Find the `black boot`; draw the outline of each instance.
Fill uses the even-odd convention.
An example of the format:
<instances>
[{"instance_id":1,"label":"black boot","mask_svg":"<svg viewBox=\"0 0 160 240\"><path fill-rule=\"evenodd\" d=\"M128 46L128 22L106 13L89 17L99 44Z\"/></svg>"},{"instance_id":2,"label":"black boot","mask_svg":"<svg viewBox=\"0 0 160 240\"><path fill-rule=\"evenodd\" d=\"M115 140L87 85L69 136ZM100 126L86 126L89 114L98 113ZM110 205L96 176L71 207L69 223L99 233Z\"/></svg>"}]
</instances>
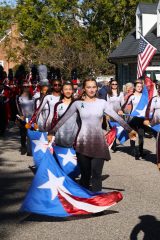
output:
<instances>
[{"instance_id":1,"label":"black boot","mask_svg":"<svg viewBox=\"0 0 160 240\"><path fill-rule=\"evenodd\" d=\"M26 146L22 146L24 147L21 147L21 155L25 155L27 153L27 149Z\"/></svg>"},{"instance_id":2,"label":"black boot","mask_svg":"<svg viewBox=\"0 0 160 240\"><path fill-rule=\"evenodd\" d=\"M116 139L113 143L112 147L111 148L115 154L116 150L117 152L117 146Z\"/></svg>"},{"instance_id":3,"label":"black boot","mask_svg":"<svg viewBox=\"0 0 160 240\"><path fill-rule=\"evenodd\" d=\"M131 155L136 159L134 160L139 160L139 154L136 149L135 142L136 141L130 140L131 150L132 148L131 153Z\"/></svg>"},{"instance_id":4,"label":"black boot","mask_svg":"<svg viewBox=\"0 0 160 240\"><path fill-rule=\"evenodd\" d=\"M143 143L142 143L140 144L139 145L139 156L143 159L146 155L145 153L144 155L143 147Z\"/></svg>"}]
</instances>

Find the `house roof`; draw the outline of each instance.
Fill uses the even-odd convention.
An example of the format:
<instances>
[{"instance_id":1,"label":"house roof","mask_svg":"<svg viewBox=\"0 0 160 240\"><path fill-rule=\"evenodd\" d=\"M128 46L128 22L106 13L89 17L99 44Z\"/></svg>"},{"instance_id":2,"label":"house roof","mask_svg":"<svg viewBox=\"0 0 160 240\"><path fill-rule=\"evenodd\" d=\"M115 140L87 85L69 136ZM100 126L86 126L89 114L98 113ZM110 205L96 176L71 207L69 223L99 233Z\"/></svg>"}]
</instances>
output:
<instances>
[{"instance_id":1,"label":"house roof","mask_svg":"<svg viewBox=\"0 0 160 240\"><path fill-rule=\"evenodd\" d=\"M109 59L123 58L136 57L137 57L139 44L139 39L136 39L136 29L134 28L127 36L117 48L109 55ZM156 56L160 54L160 38L157 37L157 24L154 25L154 26L148 33L145 37L145 39L149 42L155 47L157 48Z\"/></svg>"},{"instance_id":2,"label":"house roof","mask_svg":"<svg viewBox=\"0 0 160 240\"><path fill-rule=\"evenodd\" d=\"M151 3L153 4L145 3L139 3L138 7L139 7L140 12L144 14L157 14L157 9L158 3L153 3L155 4Z\"/></svg>"}]
</instances>

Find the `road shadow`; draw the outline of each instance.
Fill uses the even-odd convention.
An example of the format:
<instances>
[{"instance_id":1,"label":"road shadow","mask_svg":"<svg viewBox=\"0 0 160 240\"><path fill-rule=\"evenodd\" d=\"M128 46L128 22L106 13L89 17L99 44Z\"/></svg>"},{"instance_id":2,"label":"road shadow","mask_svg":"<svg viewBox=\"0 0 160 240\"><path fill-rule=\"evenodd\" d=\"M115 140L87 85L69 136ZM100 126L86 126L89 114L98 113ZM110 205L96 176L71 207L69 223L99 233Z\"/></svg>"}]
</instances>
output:
<instances>
[{"instance_id":1,"label":"road shadow","mask_svg":"<svg viewBox=\"0 0 160 240\"><path fill-rule=\"evenodd\" d=\"M31 182L33 177L28 175L29 171L29 170L25 169L27 170L19 170L12 172L6 172L8 171L1 172L0 177L0 222L17 220L19 216L18 210L21 204L22 203L29 186Z\"/></svg>"},{"instance_id":2,"label":"road shadow","mask_svg":"<svg viewBox=\"0 0 160 240\"><path fill-rule=\"evenodd\" d=\"M13 128L7 129L4 136L0 136L0 154L2 154L6 151L10 151L17 150L17 148L20 148L20 135L19 130L15 125Z\"/></svg>"},{"instance_id":3,"label":"road shadow","mask_svg":"<svg viewBox=\"0 0 160 240\"><path fill-rule=\"evenodd\" d=\"M6 229L2 229L4 230L0 230L0 239L3 240L9 239L9 235L6 231Z\"/></svg>"},{"instance_id":4,"label":"road shadow","mask_svg":"<svg viewBox=\"0 0 160 240\"><path fill-rule=\"evenodd\" d=\"M144 155L145 155L143 159L140 159L141 162L142 161L146 161L151 162L155 164L157 164L156 155L157 154L152 153L150 150L146 149L144 149ZM117 151L119 151L127 154L131 156L132 156L131 151L132 153L131 148L130 146L124 146L120 145L117 147ZM139 160L135 160L138 162Z\"/></svg>"},{"instance_id":5,"label":"road shadow","mask_svg":"<svg viewBox=\"0 0 160 240\"><path fill-rule=\"evenodd\" d=\"M109 187L102 187L102 189L104 189L115 191L125 191L125 189L121 189ZM102 190L102 191L103 191L104 190Z\"/></svg>"},{"instance_id":6,"label":"road shadow","mask_svg":"<svg viewBox=\"0 0 160 240\"><path fill-rule=\"evenodd\" d=\"M106 174L105 174L101 176L101 180L103 181L110 177L110 175Z\"/></svg>"},{"instance_id":7,"label":"road shadow","mask_svg":"<svg viewBox=\"0 0 160 240\"><path fill-rule=\"evenodd\" d=\"M30 214L26 217L23 218L20 222L21 224L25 224L27 222L59 222L74 221L83 220L93 218L102 217L107 215L119 213L118 211L108 210L98 213L93 214L81 215L66 217L55 217L42 215L34 214Z\"/></svg>"},{"instance_id":8,"label":"road shadow","mask_svg":"<svg viewBox=\"0 0 160 240\"><path fill-rule=\"evenodd\" d=\"M150 215L142 215L144 216L139 216L140 221L133 229L130 235L130 240L137 240L139 239L138 235L140 234L138 233L143 233L144 237L143 236L143 240L159 240L160 238L160 221L155 218L157 217Z\"/></svg>"}]
</instances>

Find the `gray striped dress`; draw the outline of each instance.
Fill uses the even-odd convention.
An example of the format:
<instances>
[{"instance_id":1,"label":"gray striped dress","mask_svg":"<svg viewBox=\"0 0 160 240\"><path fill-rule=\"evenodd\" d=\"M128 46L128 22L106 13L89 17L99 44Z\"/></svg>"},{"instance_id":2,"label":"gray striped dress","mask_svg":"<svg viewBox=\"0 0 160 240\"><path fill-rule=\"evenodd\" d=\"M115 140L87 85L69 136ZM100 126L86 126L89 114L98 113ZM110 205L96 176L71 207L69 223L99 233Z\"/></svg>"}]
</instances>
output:
<instances>
[{"instance_id":1,"label":"gray striped dress","mask_svg":"<svg viewBox=\"0 0 160 240\"><path fill-rule=\"evenodd\" d=\"M106 100L96 98L96 100L92 102L82 101L84 100L78 100L72 103L70 107L59 121L51 131L50 133L55 134L60 127L77 111L78 111L81 119L81 127L78 135L76 141L76 152L80 153L86 156L97 158L100 158L108 160L110 159L110 156L107 144L106 143L104 134L102 128L102 119L103 115L108 115L110 116L122 125L126 130L130 131L132 130L128 125L112 108L110 104L105 101Z\"/></svg>"}]
</instances>

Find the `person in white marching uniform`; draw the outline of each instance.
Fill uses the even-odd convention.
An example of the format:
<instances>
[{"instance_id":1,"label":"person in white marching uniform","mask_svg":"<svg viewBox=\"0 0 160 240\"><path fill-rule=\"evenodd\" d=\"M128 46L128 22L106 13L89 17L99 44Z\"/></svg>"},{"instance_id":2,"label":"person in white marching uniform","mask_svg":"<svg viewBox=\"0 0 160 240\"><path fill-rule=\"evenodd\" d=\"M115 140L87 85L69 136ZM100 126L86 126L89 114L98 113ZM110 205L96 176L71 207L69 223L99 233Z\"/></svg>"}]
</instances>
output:
<instances>
[{"instance_id":1,"label":"person in white marching uniform","mask_svg":"<svg viewBox=\"0 0 160 240\"><path fill-rule=\"evenodd\" d=\"M55 144L63 147L73 147L76 138L80 123L79 122L79 118L77 112L75 112L71 118L69 118L61 128L59 128L55 136ZM54 126L62 116L67 110L73 100L73 95L74 91L73 86L71 82L68 81L64 83L62 87L62 94L61 99L55 106L54 112L54 116L52 121L52 125L51 128L55 127Z\"/></svg>"},{"instance_id":2,"label":"person in white marching uniform","mask_svg":"<svg viewBox=\"0 0 160 240\"><path fill-rule=\"evenodd\" d=\"M19 97L18 95L16 98L16 103L19 116L18 116L20 132L21 140L21 153L22 155L26 154L27 151L28 153L29 155L30 153L29 141L27 146L27 130L25 127L25 123L27 123L33 114L34 102L32 99L32 98L29 91L29 84L24 82L22 91Z\"/></svg>"},{"instance_id":3,"label":"person in white marching uniform","mask_svg":"<svg viewBox=\"0 0 160 240\"><path fill-rule=\"evenodd\" d=\"M38 108L35 111L30 121L30 124L35 123L37 123L38 116L46 109L47 109L46 116L47 114L47 118L41 123L43 130L44 131L48 132L51 127L52 120L54 113L54 107L56 103L60 100L61 92L61 87L62 85L60 80L53 80L52 86L52 90L51 94L48 94L43 97L40 103Z\"/></svg>"}]
</instances>

